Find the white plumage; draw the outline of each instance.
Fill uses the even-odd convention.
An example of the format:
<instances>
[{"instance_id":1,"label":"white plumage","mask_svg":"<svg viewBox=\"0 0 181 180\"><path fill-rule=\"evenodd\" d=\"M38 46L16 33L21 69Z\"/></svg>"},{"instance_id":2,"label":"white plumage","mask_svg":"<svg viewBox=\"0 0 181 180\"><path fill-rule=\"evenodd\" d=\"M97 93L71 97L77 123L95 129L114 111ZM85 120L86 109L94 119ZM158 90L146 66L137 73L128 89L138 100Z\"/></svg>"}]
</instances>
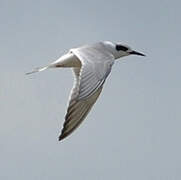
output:
<instances>
[{"instance_id":1,"label":"white plumage","mask_svg":"<svg viewBox=\"0 0 181 180\"><path fill-rule=\"evenodd\" d=\"M95 44L82 46L82 47L72 49L66 54L61 57L57 60L46 67L38 68L28 74L41 71L49 68L68 67L72 67L75 78L75 82L70 95L68 107L62 131L59 137L59 141L63 139L73 132L80 124L83 121L101 93L103 85L106 79L110 72L115 59L132 54L140 55L144 56L144 54L139 53L130 49L129 47L119 44L115 44L108 41L103 41L105 42L100 42Z\"/></svg>"}]
</instances>

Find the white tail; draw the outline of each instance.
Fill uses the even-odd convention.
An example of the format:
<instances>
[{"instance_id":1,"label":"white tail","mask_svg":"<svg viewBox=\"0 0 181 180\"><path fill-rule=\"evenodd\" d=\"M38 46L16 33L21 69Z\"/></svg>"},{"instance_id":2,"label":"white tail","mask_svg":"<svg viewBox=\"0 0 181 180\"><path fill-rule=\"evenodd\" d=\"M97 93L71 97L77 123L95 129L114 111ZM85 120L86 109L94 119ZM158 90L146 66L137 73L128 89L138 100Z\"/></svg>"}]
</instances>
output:
<instances>
[{"instance_id":1,"label":"white tail","mask_svg":"<svg viewBox=\"0 0 181 180\"><path fill-rule=\"evenodd\" d=\"M29 72L25 74L27 75L38 72L43 71L49 68L49 66L45 66L47 67L41 67L37 68L30 72Z\"/></svg>"}]
</instances>

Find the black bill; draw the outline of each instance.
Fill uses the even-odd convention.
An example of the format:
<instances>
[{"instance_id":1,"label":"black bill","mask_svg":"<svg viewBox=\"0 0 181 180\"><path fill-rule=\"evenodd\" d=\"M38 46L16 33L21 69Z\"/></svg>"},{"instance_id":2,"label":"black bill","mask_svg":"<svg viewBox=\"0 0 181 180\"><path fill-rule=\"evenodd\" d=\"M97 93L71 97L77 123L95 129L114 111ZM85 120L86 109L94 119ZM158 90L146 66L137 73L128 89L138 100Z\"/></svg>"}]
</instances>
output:
<instances>
[{"instance_id":1,"label":"black bill","mask_svg":"<svg viewBox=\"0 0 181 180\"><path fill-rule=\"evenodd\" d=\"M130 54L143 56L147 56L146 55L136 51L131 51Z\"/></svg>"}]
</instances>

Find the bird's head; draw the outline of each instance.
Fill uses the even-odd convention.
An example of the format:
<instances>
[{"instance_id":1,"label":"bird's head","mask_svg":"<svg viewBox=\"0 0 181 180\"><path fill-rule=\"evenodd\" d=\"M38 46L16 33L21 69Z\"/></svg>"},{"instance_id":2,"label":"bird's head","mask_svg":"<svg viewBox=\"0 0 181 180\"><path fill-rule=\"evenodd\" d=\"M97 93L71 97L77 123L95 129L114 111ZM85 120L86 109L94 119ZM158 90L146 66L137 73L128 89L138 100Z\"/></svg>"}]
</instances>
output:
<instances>
[{"instance_id":1,"label":"bird's head","mask_svg":"<svg viewBox=\"0 0 181 180\"><path fill-rule=\"evenodd\" d=\"M129 46L121 44L122 43L117 43L115 44L111 42L107 41L105 41L104 44L113 55L114 55L115 59L119 59L118 58L130 55L134 55L145 56L145 55L141 53L131 49Z\"/></svg>"}]
</instances>

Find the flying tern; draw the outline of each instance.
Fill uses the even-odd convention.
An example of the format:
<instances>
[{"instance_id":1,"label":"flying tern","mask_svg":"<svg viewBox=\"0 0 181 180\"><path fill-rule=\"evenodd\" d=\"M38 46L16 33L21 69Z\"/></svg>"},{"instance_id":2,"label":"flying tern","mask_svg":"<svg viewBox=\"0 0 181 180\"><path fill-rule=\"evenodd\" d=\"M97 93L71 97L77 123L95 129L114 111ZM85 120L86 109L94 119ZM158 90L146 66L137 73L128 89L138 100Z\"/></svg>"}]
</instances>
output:
<instances>
[{"instance_id":1,"label":"flying tern","mask_svg":"<svg viewBox=\"0 0 181 180\"><path fill-rule=\"evenodd\" d=\"M29 74L42 71L47 69L54 68L73 68L73 73L75 78L74 85L70 94L70 96L67 110L64 123L63 128L59 137L59 141L65 138L73 132L81 123L86 117L89 112L99 96L101 92L106 79L110 73L115 60L128 55L134 55L145 56L145 55L132 49L128 46L120 43L113 43L109 41L99 42L94 44L81 46L81 47L70 49L66 54L62 56L57 60L45 67L37 68L33 71L26 74Z\"/></svg>"}]
</instances>

